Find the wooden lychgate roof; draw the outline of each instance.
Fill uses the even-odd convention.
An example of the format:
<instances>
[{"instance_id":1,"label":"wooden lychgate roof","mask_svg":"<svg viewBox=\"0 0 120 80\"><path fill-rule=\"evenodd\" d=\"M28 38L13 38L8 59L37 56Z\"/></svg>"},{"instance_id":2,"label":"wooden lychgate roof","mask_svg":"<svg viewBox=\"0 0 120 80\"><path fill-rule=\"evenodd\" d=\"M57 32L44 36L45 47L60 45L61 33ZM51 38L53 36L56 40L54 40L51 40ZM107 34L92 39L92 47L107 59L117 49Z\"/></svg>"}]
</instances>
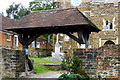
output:
<instances>
[{"instance_id":1,"label":"wooden lychgate roof","mask_svg":"<svg viewBox=\"0 0 120 80\"><path fill-rule=\"evenodd\" d=\"M83 28L85 30L89 30L91 32L99 32L100 30L86 17L76 8L70 8L66 9L60 9L46 10L36 11L31 13L23 18L13 25L5 29L17 32L26 30L31 31L36 30L34 31L42 30L44 32L49 32L47 31L56 33L59 32L64 33L67 29L70 32L75 32L82 29Z\"/></svg>"}]
</instances>

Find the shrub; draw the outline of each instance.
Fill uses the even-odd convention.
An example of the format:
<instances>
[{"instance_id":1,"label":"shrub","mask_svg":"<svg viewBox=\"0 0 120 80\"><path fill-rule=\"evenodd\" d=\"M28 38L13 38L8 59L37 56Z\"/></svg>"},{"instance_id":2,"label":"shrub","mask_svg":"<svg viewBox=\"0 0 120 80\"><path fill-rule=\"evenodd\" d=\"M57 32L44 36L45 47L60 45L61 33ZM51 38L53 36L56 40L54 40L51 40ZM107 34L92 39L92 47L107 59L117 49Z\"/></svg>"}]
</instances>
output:
<instances>
[{"instance_id":1,"label":"shrub","mask_svg":"<svg viewBox=\"0 0 120 80\"><path fill-rule=\"evenodd\" d=\"M68 75L64 73L65 74L63 74L56 80L85 80L85 77L83 75L75 74Z\"/></svg>"},{"instance_id":2,"label":"shrub","mask_svg":"<svg viewBox=\"0 0 120 80\"><path fill-rule=\"evenodd\" d=\"M71 73L70 74L74 73L78 73L78 71L83 70L85 70L83 68L83 64L85 64L81 61L83 60L80 60L77 56L73 55L75 56L68 56L66 54L63 60L61 65L62 69L67 71Z\"/></svg>"},{"instance_id":3,"label":"shrub","mask_svg":"<svg viewBox=\"0 0 120 80\"><path fill-rule=\"evenodd\" d=\"M74 74L85 75L83 76L87 79L90 77L85 73L85 69L83 68L84 62L81 60L80 59L78 56L74 55L70 56L66 54L63 60L61 65L62 69L67 71L67 73Z\"/></svg>"}]
</instances>

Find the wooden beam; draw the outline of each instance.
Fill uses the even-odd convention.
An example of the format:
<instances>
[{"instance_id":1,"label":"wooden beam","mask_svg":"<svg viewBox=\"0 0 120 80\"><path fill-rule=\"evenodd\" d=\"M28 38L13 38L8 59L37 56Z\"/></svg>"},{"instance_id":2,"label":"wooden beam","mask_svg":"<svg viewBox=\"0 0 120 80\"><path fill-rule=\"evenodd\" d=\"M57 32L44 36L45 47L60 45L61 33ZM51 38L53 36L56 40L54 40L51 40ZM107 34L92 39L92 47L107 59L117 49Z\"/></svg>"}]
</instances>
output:
<instances>
[{"instance_id":1,"label":"wooden beam","mask_svg":"<svg viewBox=\"0 0 120 80\"><path fill-rule=\"evenodd\" d=\"M36 37L37 38L42 34L36 34L38 33L34 34L27 34L23 33L22 35L22 33L18 33L18 38L21 44L25 47L27 47L30 43L31 45L31 41L32 43L35 39L36 41Z\"/></svg>"},{"instance_id":2,"label":"wooden beam","mask_svg":"<svg viewBox=\"0 0 120 80\"><path fill-rule=\"evenodd\" d=\"M76 33L78 33L78 38L70 33L66 33L68 36L80 44L84 44L88 41L89 37L89 34L91 33L87 32L83 32L81 31Z\"/></svg>"},{"instance_id":3,"label":"wooden beam","mask_svg":"<svg viewBox=\"0 0 120 80\"><path fill-rule=\"evenodd\" d=\"M80 44L83 44L83 41L78 38L70 33L66 33L66 35L67 35L71 38L76 41Z\"/></svg>"}]
</instances>

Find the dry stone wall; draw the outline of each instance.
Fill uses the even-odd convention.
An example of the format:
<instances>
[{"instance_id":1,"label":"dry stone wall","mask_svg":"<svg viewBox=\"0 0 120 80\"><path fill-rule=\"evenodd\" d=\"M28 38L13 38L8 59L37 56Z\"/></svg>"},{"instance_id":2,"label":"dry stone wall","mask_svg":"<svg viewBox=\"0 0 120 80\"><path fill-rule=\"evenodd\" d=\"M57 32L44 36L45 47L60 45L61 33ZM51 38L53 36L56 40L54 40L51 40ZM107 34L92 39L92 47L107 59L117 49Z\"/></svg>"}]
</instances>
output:
<instances>
[{"instance_id":1,"label":"dry stone wall","mask_svg":"<svg viewBox=\"0 0 120 80\"><path fill-rule=\"evenodd\" d=\"M25 72L25 56L24 52L23 52L19 50L14 50L2 48L0 48L0 71L1 69L0 73L1 71L0 75L4 78L15 78L19 77L20 72Z\"/></svg>"}]
</instances>

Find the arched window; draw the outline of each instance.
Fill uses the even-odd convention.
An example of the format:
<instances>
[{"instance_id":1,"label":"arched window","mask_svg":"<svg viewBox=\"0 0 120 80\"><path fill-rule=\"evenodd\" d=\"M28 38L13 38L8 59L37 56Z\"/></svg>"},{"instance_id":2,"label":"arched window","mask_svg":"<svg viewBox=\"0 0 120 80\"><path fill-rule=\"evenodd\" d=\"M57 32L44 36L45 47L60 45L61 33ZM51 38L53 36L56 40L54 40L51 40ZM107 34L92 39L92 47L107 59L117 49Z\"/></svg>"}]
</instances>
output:
<instances>
[{"instance_id":1,"label":"arched window","mask_svg":"<svg viewBox=\"0 0 120 80\"><path fill-rule=\"evenodd\" d=\"M113 24L111 20L110 23L110 29L113 29Z\"/></svg>"},{"instance_id":2,"label":"arched window","mask_svg":"<svg viewBox=\"0 0 120 80\"><path fill-rule=\"evenodd\" d=\"M110 29L109 28L108 21L106 21L106 30Z\"/></svg>"},{"instance_id":3,"label":"arched window","mask_svg":"<svg viewBox=\"0 0 120 80\"><path fill-rule=\"evenodd\" d=\"M104 45L115 45L115 43L113 41L109 40L105 42Z\"/></svg>"}]
</instances>

